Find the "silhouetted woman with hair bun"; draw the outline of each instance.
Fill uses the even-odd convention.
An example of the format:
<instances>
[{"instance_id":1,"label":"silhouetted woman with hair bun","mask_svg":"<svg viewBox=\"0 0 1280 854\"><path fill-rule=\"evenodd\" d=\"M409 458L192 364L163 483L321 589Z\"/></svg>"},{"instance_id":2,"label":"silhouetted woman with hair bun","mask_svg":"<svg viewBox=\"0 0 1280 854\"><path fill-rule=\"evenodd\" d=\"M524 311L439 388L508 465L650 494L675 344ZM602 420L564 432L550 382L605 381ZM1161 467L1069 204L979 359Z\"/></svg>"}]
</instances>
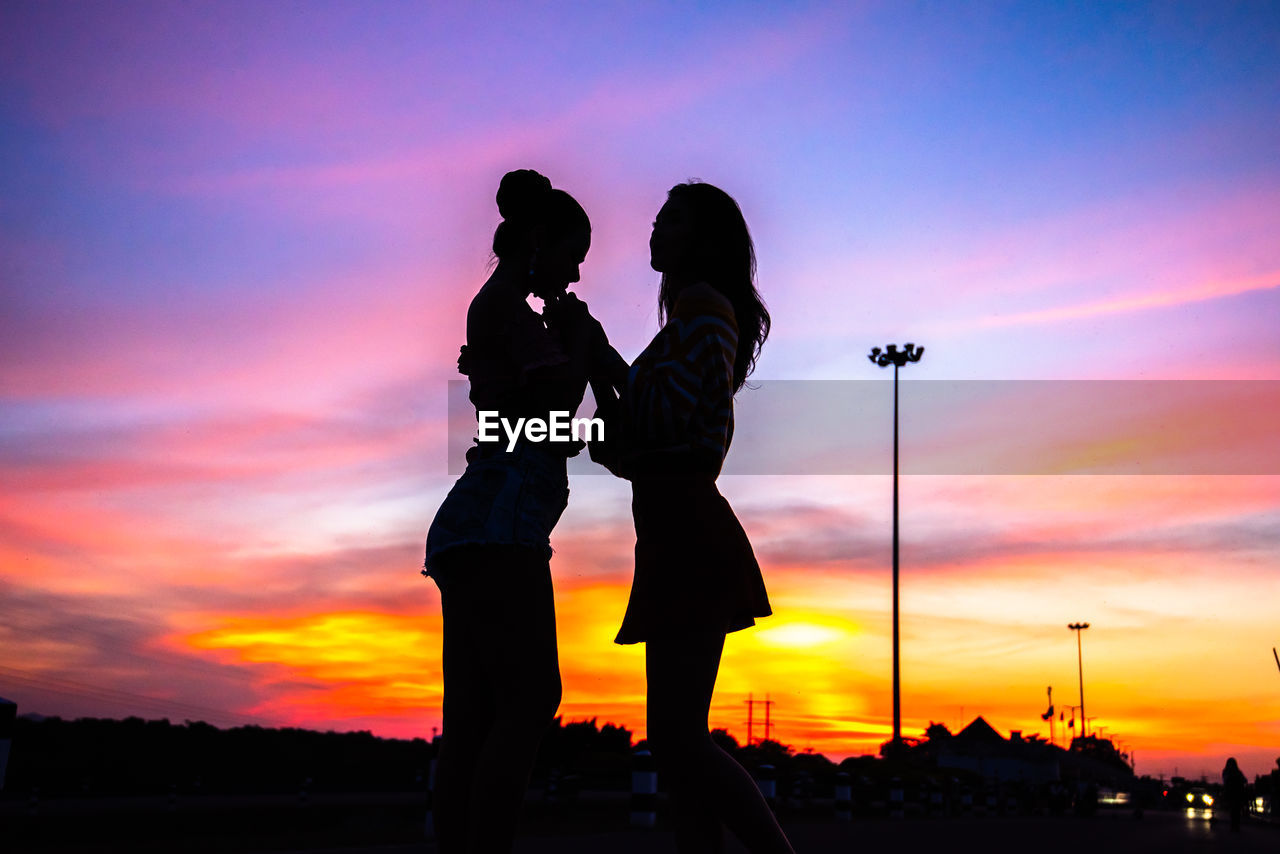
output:
<instances>
[{"instance_id":1,"label":"silhouetted woman with hair bun","mask_svg":"<svg viewBox=\"0 0 1280 854\"><path fill-rule=\"evenodd\" d=\"M604 443L592 443L592 457L631 482L636 536L634 582L616 643L646 642L647 738L672 796L677 844L680 852L722 852L724 823L751 852L792 852L791 846L747 771L710 739L707 716L726 636L772 614L759 566L743 528L715 484L733 435L733 398L753 368L771 321L756 288L754 248L740 208L727 193L711 185L697 182L674 186L656 219L650 242L652 268L662 274L658 306L666 324L630 366L598 332L593 348L591 385L606 421Z\"/></svg>"},{"instance_id":2,"label":"silhouetted woman with hair bun","mask_svg":"<svg viewBox=\"0 0 1280 854\"><path fill-rule=\"evenodd\" d=\"M436 513L427 536L424 571L440 588L443 623L443 734L434 790L433 815L441 854L509 851L540 738L556 713L561 698L549 536L568 502L566 459L582 445L527 441L523 436L509 452L506 441L478 443L467 452L467 466ZM534 170L518 170L503 176L496 200L503 219L492 238L496 267L469 305L459 370L470 378L470 402L515 424L517 418L547 418L550 411L576 412L585 391L589 348L596 330L583 304L564 289L576 281L590 244L590 221L577 201ZM525 301L530 294L545 300L542 317Z\"/></svg>"}]
</instances>

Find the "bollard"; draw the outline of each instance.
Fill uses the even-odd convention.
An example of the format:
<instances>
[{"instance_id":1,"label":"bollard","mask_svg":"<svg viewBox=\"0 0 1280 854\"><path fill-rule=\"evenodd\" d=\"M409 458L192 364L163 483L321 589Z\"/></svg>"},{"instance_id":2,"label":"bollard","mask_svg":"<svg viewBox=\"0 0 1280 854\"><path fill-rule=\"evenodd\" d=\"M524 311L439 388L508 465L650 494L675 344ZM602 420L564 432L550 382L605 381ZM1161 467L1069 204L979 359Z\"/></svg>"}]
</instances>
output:
<instances>
[{"instance_id":1,"label":"bollard","mask_svg":"<svg viewBox=\"0 0 1280 854\"><path fill-rule=\"evenodd\" d=\"M38 786L32 786L31 793L28 802L28 815L33 817L37 815L39 804L39 790Z\"/></svg>"},{"instance_id":2,"label":"bollard","mask_svg":"<svg viewBox=\"0 0 1280 854\"><path fill-rule=\"evenodd\" d=\"M633 754L632 775L632 788L630 810L630 824L634 827L654 828L656 821L657 773L653 757L648 749L639 749Z\"/></svg>"},{"instance_id":3,"label":"bollard","mask_svg":"<svg viewBox=\"0 0 1280 854\"><path fill-rule=\"evenodd\" d=\"M806 811L811 807L812 797L812 780L807 771L800 771L794 778L790 790L790 802L795 808Z\"/></svg>"},{"instance_id":4,"label":"bollard","mask_svg":"<svg viewBox=\"0 0 1280 854\"><path fill-rule=\"evenodd\" d=\"M307 806L309 798L308 789L312 782L312 778L306 776L300 784L299 793L299 804L302 806Z\"/></svg>"},{"instance_id":5,"label":"bollard","mask_svg":"<svg viewBox=\"0 0 1280 854\"><path fill-rule=\"evenodd\" d=\"M836 819L842 822L852 821L852 800L850 779L848 774L844 772L838 772L835 776L835 792L834 803Z\"/></svg>"},{"instance_id":6,"label":"bollard","mask_svg":"<svg viewBox=\"0 0 1280 854\"><path fill-rule=\"evenodd\" d=\"M970 790L966 789L961 793L960 804L961 813L965 815L971 815L974 810L973 796Z\"/></svg>"},{"instance_id":7,"label":"bollard","mask_svg":"<svg viewBox=\"0 0 1280 854\"><path fill-rule=\"evenodd\" d=\"M177 788L176 783L171 783L169 789L167 804L167 808L170 813L176 812L177 808Z\"/></svg>"},{"instance_id":8,"label":"bollard","mask_svg":"<svg viewBox=\"0 0 1280 854\"><path fill-rule=\"evenodd\" d=\"M901 781L896 777L891 779L888 796L890 817L894 819L901 819L905 817L904 800L905 802L903 787Z\"/></svg>"},{"instance_id":9,"label":"bollard","mask_svg":"<svg viewBox=\"0 0 1280 854\"><path fill-rule=\"evenodd\" d=\"M996 794L992 791L988 791L985 798L985 810L987 814L992 815L998 814L998 799Z\"/></svg>"},{"instance_id":10,"label":"bollard","mask_svg":"<svg viewBox=\"0 0 1280 854\"><path fill-rule=\"evenodd\" d=\"M433 809L435 779L437 758L434 756L428 759L426 806L424 829L425 838L429 840L435 840L435 835ZM438 735L436 741L438 755Z\"/></svg>"},{"instance_id":11,"label":"bollard","mask_svg":"<svg viewBox=\"0 0 1280 854\"><path fill-rule=\"evenodd\" d=\"M930 815L934 817L941 817L944 813L943 793L938 788L930 788L928 797L930 808Z\"/></svg>"},{"instance_id":12,"label":"bollard","mask_svg":"<svg viewBox=\"0 0 1280 854\"><path fill-rule=\"evenodd\" d=\"M12 739L16 726L16 703L0 697L0 791L3 791L8 759L10 753Z\"/></svg>"},{"instance_id":13,"label":"bollard","mask_svg":"<svg viewBox=\"0 0 1280 854\"><path fill-rule=\"evenodd\" d=\"M776 812L777 806L777 792L776 769L772 764L765 764L758 767L757 772L757 783L760 790L771 810Z\"/></svg>"}]
</instances>

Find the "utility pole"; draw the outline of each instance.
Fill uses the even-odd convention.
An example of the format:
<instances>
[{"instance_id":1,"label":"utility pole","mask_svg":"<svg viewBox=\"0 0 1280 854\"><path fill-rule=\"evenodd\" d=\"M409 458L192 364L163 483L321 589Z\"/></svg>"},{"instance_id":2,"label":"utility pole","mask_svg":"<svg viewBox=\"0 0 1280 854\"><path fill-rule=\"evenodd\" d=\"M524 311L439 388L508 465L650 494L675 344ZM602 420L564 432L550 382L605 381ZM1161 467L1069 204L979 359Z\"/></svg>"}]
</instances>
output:
<instances>
[{"instance_id":1,"label":"utility pole","mask_svg":"<svg viewBox=\"0 0 1280 854\"><path fill-rule=\"evenodd\" d=\"M913 343L906 343L904 351L899 351L895 344L889 344L883 353L879 347L872 348L868 359L880 367L894 366L893 477L892 534L892 591L893 669L893 747L896 751L901 745L900 668L899 639L899 539L898 454L899 437L898 428L898 383L899 369L910 363L918 362L924 353L924 347L916 348Z\"/></svg>"},{"instance_id":2,"label":"utility pole","mask_svg":"<svg viewBox=\"0 0 1280 854\"><path fill-rule=\"evenodd\" d=\"M753 710L755 705L759 704L765 706L765 733L764 740L768 740L770 736L771 725L770 708L775 702L770 699L767 692L765 700L757 701L753 699L753 694L749 694L749 698L747 702L748 708L748 746L754 743L753 734Z\"/></svg>"}]
</instances>

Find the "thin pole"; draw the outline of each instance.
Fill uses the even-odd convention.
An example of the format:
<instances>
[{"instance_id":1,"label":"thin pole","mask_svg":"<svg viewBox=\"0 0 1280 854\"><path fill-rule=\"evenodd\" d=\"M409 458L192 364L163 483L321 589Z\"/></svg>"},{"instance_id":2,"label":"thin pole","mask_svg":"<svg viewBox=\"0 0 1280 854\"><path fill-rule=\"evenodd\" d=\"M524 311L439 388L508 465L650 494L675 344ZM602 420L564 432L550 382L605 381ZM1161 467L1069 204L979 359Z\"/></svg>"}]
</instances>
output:
<instances>
[{"instance_id":1,"label":"thin pole","mask_svg":"<svg viewBox=\"0 0 1280 854\"><path fill-rule=\"evenodd\" d=\"M1078 660L1080 695L1080 710L1082 722L1082 728L1081 737L1087 736L1087 720L1085 717L1085 704L1083 692L1082 659L1082 649L1081 640L1082 628L1076 628L1078 644Z\"/></svg>"},{"instance_id":2,"label":"thin pole","mask_svg":"<svg viewBox=\"0 0 1280 854\"><path fill-rule=\"evenodd\" d=\"M747 745L751 746L753 742L752 734L753 720L753 709L754 705L753 696L750 692L748 702L748 740Z\"/></svg>"},{"instance_id":3,"label":"thin pole","mask_svg":"<svg viewBox=\"0 0 1280 854\"><path fill-rule=\"evenodd\" d=\"M893 572L892 586L893 630L893 737L890 743L895 751L902 747L901 723L899 579L900 574L899 533L899 369L909 363L919 362L925 349L908 342L904 350L899 351L896 344L890 344L882 351L880 347L873 347L867 358L879 367L894 366L893 459L892 554Z\"/></svg>"},{"instance_id":4,"label":"thin pole","mask_svg":"<svg viewBox=\"0 0 1280 854\"><path fill-rule=\"evenodd\" d=\"M899 655L899 531L898 452L899 443L898 424L898 365L894 365L894 422L892 543L893 579L893 715L893 742L895 747L900 746L901 742L900 672Z\"/></svg>"}]
</instances>

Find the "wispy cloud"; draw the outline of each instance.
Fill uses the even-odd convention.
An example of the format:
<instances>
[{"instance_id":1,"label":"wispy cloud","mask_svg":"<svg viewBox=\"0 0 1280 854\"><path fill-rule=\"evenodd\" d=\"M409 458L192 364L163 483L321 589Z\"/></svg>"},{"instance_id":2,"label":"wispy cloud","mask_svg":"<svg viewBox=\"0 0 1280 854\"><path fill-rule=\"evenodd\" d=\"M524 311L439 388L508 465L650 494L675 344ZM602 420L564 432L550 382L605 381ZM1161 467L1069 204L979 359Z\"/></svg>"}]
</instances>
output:
<instances>
[{"instance_id":1,"label":"wispy cloud","mask_svg":"<svg viewBox=\"0 0 1280 854\"><path fill-rule=\"evenodd\" d=\"M370 159L358 158L305 166L270 166L180 178L167 183L171 190L198 193L234 193L262 187L304 189L387 182L421 181L427 178L449 180L460 173L505 171L513 161L550 149L568 139L586 134L596 136L618 129L644 125L729 91L740 90L778 71L839 34L854 13L834 8L794 16L792 20L752 26L725 38L723 33L703 51L686 54L677 68L648 66L608 69L584 82L589 91L565 105L528 119L486 122L461 134L440 133L433 127L428 144Z\"/></svg>"},{"instance_id":2,"label":"wispy cloud","mask_svg":"<svg viewBox=\"0 0 1280 854\"><path fill-rule=\"evenodd\" d=\"M1181 288L1025 312L985 316L979 322L979 326L990 327L1053 323L1087 319L1095 317L1173 307L1226 298L1256 291L1265 291L1280 288L1280 270L1263 274L1233 279L1207 281Z\"/></svg>"}]
</instances>

